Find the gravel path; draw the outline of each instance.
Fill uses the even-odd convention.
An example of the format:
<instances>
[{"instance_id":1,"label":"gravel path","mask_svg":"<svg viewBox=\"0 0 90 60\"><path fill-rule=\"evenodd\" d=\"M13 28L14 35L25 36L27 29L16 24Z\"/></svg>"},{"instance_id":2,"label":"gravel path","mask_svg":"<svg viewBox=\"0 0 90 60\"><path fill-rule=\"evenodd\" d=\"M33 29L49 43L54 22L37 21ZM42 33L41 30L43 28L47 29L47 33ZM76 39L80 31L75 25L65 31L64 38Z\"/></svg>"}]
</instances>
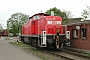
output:
<instances>
[{"instance_id":1,"label":"gravel path","mask_svg":"<svg viewBox=\"0 0 90 60\"><path fill-rule=\"evenodd\" d=\"M29 54L24 51L20 48L12 45L8 43L12 40L5 40L5 38L4 37L0 38L0 60L42 60L37 57L31 54Z\"/></svg>"}]
</instances>

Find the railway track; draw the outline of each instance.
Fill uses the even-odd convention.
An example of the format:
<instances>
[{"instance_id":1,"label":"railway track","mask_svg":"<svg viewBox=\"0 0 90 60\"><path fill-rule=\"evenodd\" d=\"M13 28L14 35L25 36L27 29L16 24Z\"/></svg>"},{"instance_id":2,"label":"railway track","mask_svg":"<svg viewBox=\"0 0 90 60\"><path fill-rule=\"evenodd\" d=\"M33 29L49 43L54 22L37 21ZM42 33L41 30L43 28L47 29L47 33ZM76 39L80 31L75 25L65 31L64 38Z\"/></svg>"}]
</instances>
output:
<instances>
[{"instance_id":1,"label":"railway track","mask_svg":"<svg viewBox=\"0 0 90 60\"><path fill-rule=\"evenodd\" d=\"M74 53L63 51L56 51L50 52L52 51L47 51L47 52L57 56L66 60L90 60L90 57L89 57L82 55Z\"/></svg>"},{"instance_id":2,"label":"railway track","mask_svg":"<svg viewBox=\"0 0 90 60\"><path fill-rule=\"evenodd\" d=\"M90 60L90 57L84 55L77 52L70 51L62 49L60 50L48 50L40 48L37 48L38 50L43 52L46 53L50 54L62 59L67 60Z\"/></svg>"},{"instance_id":3,"label":"railway track","mask_svg":"<svg viewBox=\"0 0 90 60\"><path fill-rule=\"evenodd\" d=\"M47 52L54 55L58 56L60 58L67 60L74 60L74 59L67 57L57 53L49 51L45 51Z\"/></svg>"},{"instance_id":4,"label":"railway track","mask_svg":"<svg viewBox=\"0 0 90 60\"><path fill-rule=\"evenodd\" d=\"M67 57L57 53L55 52L60 52L60 50L49 50L41 48L36 48L39 50L45 53L51 54L58 57L59 58L63 59L62 60L64 59L65 60L74 60L74 59Z\"/></svg>"},{"instance_id":5,"label":"railway track","mask_svg":"<svg viewBox=\"0 0 90 60\"><path fill-rule=\"evenodd\" d=\"M70 51L62 49L61 51L72 55L78 56L83 58L90 59L90 57L89 56L85 56L87 55L82 53Z\"/></svg>"},{"instance_id":6,"label":"railway track","mask_svg":"<svg viewBox=\"0 0 90 60\"><path fill-rule=\"evenodd\" d=\"M85 55L74 52L70 51L63 50L53 51L49 51L51 50L47 51L49 50L43 50L44 52L49 53L63 59L68 60L90 60L90 57L86 56ZM40 48L40 50L41 50L41 49Z\"/></svg>"}]
</instances>

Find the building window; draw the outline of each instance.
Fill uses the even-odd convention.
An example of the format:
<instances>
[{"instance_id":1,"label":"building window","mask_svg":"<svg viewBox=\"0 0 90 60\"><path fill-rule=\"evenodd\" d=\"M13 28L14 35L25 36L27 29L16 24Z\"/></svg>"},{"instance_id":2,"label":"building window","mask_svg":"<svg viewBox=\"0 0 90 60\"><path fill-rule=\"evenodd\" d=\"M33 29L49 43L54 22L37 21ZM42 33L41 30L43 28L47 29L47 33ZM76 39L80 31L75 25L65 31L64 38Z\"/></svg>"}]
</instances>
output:
<instances>
[{"instance_id":1,"label":"building window","mask_svg":"<svg viewBox=\"0 0 90 60\"><path fill-rule=\"evenodd\" d=\"M86 28L81 28L81 37L82 39L86 39Z\"/></svg>"},{"instance_id":2,"label":"building window","mask_svg":"<svg viewBox=\"0 0 90 60\"><path fill-rule=\"evenodd\" d=\"M78 38L78 30L77 29L74 29L72 30L73 38Z\"/></svg>"}]
</instances>

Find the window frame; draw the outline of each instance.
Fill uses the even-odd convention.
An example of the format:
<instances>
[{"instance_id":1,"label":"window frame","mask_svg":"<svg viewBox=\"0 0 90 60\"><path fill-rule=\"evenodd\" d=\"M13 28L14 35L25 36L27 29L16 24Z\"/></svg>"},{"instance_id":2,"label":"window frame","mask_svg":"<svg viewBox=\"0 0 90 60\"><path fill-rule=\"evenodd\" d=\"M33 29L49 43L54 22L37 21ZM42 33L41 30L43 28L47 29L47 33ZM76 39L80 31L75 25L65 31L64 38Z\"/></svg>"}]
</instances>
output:
<instances>
[{"instance_id":1,"label":"window frame","mask_svg":"<svg viewBox=\"0 0 90 60\"><path fill-rule=\"evenodd\" d=\"M37 16L35 16L34 15L33 20L37 20Z\"/></svg>"},{"instance_id":2,"label":"window frame","mask_svg":"<svg viewBox=\"0 0 90 60\"><path fill-rule=\"evenodd\" d=\"M73 39L78 39L78 30L76 29L72 29L72 35ZM74 32L75 30L76 32L77 33ZM76 37L75 35L76 33Z\"/></svg>"},{"instance_id":3,"label":"window frame","mask_svg":"<svg viewBox=\"0 0 90 60\"><path fill-rule=\"evenodd\" d=\"M81 32L80 30L81 35L81 39L86 39L87 35L87 29L85 28L81 28ZM83 30L83 31L82 32L82 30ZM85 30L85 31L84 32L84 30Z\"/></svg>"}]
</instances>

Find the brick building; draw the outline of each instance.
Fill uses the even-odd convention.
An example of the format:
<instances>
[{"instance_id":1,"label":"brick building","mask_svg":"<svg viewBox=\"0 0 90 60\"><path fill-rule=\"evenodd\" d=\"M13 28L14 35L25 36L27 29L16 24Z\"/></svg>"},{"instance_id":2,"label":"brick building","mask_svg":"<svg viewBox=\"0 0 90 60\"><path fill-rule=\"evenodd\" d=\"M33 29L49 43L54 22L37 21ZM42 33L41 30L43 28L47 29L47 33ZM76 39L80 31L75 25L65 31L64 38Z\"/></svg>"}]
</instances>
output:
<instances>
[{"instance_id":1,"label":"brick building","mask_svg":"<svg viewBox=\"0 0 90 60\"><path fill-rule=\"evenodd\" d=\"M2 32L0 32L0 36L8 36L8 31L5 29L4 28Z\"/></svg>"},{"instance_id":2,"label":"brick building","mask_svg":"<svg viewBox=\"0 0 90 60\"><path fill-rule=\"evenodd\" d=\"M73 18L75 19L71 19L70 18L69 23L65 24L67 26L67 30L70 31L70 38L71 46L75 48L83 49L90 50L90 20L87 20L81 21L81 18Z\"/></svg>"}]
</instances>

